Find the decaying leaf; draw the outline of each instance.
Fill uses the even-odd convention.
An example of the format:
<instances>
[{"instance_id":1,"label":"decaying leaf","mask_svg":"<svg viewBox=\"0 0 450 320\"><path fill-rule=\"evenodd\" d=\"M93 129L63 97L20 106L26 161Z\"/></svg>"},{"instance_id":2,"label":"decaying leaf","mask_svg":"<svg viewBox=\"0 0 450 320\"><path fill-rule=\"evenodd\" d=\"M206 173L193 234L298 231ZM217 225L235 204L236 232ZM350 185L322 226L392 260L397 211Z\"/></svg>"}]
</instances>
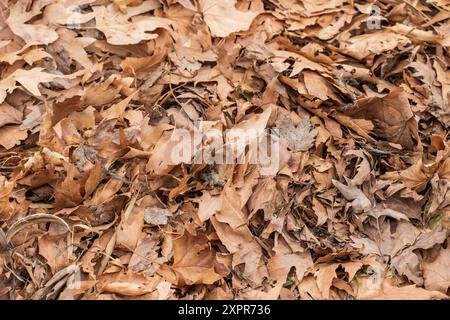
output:
<instances>
[{"instance_id":1,"label":"decaying leaf","mask_svg":"<svg viewBox=\"0 0 450 320\"><path fill-rule=\"evenodd\" d=\"M380 299L449 299L450 159L450 59L450 8L449 1L259 0L0 0L0 299L97 300L305 299L330 300Z\"/></svg>"},{"instance_id":2,"label":"decaying leaf","mask_svg":"<svg viewBox=\"0 0 450 320\"><path fill-rule=\"evenodd\" d=\"M352 208L355 210L355 213L359 213L368 211L372 205L370 201L362 191L356 187L350 187L345 185L338 181L332 180L334 185L342 194L348 201L351 201Z\"/></svg>"},{"instance_id":3,"label":"decaying leaf","mask_svg":"<svg viewBox=\"0 0 450 320\"><path fill-rule=\"evenodd\" d=\"M22 1L18 1L10 7L10 14L6 22L12 32L13 32L24 40L28 44L48 44L53 42L59 37L55 31L55 30L42 23L26 23L41 13L42 8L45 3L44 1L38 1L33 3L30 10L28 10L27 2Z\"/></svg>"},{"instance_id":4,"label":"decaying leaf","mask_svg":"<svg viewBox=\"0 0 450 320\"><path fill-rule=\"evenodd\" d=\"M259 7L258 10L252 10L242 11L237 9L235 0L228 1L210 0L200 0L199 4L205 20L211 31L212 36L217 37L225 37L234 32L244 31L248 30L254 18L259 15L262 11Z\"/></svg>"},{"instance_id":5,"label":"decaying leaf","mask_svg":"<svg viewBox=\"0 0 450 320\"><path fill-rule=\"evenodd\" d=\"M382 98L378 97L364 99L359 101L357 107L346 110L346 114L356 118L362 118L374 122L375 126L375 132L387 140L401 145L408 150L414 149L417 145L419 141L418 134L417 122L411 110L407 94L399 89Z\"/></svg>"},{"instance_id":6,"label":"decaying leaf","mask_svg":"<svg viewBox=\"0 0 450 320\"><path fill-rule=\"evenodd\" d=\"M96 28L104 33L108 42L109 43L115 45L126 45L139 43L140 41L153 39L159 36L155 33L149 33L159 28L164 28L168 29L170 25L170 21L164 18L147 15L139 15L141 14L157 8L160 6L159 2L154 0L146 0L141 5L134 7L128 8L127 13L125 14L117 10L115 6L111 4L106 7L102 6L94 6L94 11L96 23Z\"/></svg>"},{"instance_id":7,"label":"decaying leaf","mask_svg":"<svg viewBox=\"0 0 450 320\"><path fill-rule=\"evenodd\" d=\"M205 237L199 236L193 236L186 232L184 236L174 241L174 258L173 269L182 276L181 277L180 282L188 284L211 284L220 279L220 275L215 272L214 267L216 263L215 255L209 246Z\"/></svg>"}]
</instances>

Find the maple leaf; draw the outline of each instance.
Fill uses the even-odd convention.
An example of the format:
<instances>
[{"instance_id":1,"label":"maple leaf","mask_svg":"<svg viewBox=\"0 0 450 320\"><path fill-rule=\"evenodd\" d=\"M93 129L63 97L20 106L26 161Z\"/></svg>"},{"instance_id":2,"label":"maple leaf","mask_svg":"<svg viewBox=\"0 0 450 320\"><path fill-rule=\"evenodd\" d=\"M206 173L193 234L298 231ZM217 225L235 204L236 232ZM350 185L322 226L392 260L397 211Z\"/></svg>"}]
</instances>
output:
<instances>
[{"instance_id":1,"label":"maple leaf","mask_svg":"<svg viewBox=\"0 0 450 320\"><path fill-rule=\"evenodd\" d=\"M184 236L174 241L174 257L173 268L176 272L180 273L185 282L189 284L211 284L220 279L220 275L214 271L215 257L211 249L209 248L207 239L203 236L193 236L186 232Z\"/></svg>"},{"instance_id":2,"label":"maple leaf","mask_svg":"<svg viewBox=\"0 0 450 320\"><path fill-rule=\"evenodd\" d=\"M309 119L305 117L300 121L298 125L294 125L293 121L287 117L282 117L277 120L276 127L279 131L280 137L284 138L288 142L288 146L293 152L302 151L306 151L312 147L315 141L318 131L311 126Z\"/></svg>"}]
</instances>

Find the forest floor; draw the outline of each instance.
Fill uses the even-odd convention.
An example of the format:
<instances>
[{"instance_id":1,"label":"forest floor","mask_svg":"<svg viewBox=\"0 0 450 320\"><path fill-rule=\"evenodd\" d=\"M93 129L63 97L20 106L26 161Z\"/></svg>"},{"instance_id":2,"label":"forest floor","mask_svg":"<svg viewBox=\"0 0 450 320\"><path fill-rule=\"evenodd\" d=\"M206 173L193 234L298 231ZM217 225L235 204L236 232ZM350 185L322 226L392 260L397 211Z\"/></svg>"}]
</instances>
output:
<instances>
[{"instance_id":1,"label":"forest floor","mask_svg":"<svg viewBox=\"0 0 450 320\"><path fill-rule=\"evenodd\" d=\"M450 1L444 0L65 0L0 0L0 299L449 299L450 273L450 104Z\"/></svg>"}]
</instances>

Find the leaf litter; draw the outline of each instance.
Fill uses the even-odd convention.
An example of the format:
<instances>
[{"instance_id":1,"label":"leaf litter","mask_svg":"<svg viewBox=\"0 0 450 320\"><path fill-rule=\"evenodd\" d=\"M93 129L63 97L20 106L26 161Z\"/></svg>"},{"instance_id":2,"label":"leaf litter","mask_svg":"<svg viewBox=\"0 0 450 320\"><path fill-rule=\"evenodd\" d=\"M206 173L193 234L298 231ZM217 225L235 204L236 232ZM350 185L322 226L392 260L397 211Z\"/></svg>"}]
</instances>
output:
<instances>
[{"instance_id":1,"label":"leaf litter","mask_svg":"<svg viewBox=\"0 0 450 320\"><path fill-rule=\"evenodd\" d=\"M450 68L450 2L433 0L427 1L197 0L0 0L0 299L449 299L450 158L449 130ZM191 147L217 159L223 146L233 148L239 157L228 163L197 161L195 152L175 163L170 159L179 145L174 138L181 130L186 138L201 134ZM268 151L277 158L275 169L255 161L251 147L262 133L265 140L274 133L279 143Z\"/></svg>"}]
</instances>

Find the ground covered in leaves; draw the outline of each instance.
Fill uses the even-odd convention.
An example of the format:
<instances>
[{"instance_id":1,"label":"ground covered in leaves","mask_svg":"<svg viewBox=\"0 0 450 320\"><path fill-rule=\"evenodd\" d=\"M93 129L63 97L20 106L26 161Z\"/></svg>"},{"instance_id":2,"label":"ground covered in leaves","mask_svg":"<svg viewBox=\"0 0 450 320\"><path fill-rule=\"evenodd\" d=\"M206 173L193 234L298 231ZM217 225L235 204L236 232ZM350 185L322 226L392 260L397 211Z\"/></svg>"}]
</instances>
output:
<instances>
[{"instance_id":1,"label":"ground covered in leaves","mask_svg":"<svg viewBox=\"0 0 450 320\"><path fill-rule=\"evenodd\" d=\"M446 0L105 0L0 0L0 299L447 299L450 282L450 148L448 139L450 86L449 58L450 36L450 2ZM281 139L277 167L269 172L250 160L248 145L243 147L241 163L172 163L169 156L174 147L172 137L179 128L190 134L197 127L202 133L257 129L277 133ZM199 148L208 148L210 141L206 139Z\"/></svg>"}]
</instances>

